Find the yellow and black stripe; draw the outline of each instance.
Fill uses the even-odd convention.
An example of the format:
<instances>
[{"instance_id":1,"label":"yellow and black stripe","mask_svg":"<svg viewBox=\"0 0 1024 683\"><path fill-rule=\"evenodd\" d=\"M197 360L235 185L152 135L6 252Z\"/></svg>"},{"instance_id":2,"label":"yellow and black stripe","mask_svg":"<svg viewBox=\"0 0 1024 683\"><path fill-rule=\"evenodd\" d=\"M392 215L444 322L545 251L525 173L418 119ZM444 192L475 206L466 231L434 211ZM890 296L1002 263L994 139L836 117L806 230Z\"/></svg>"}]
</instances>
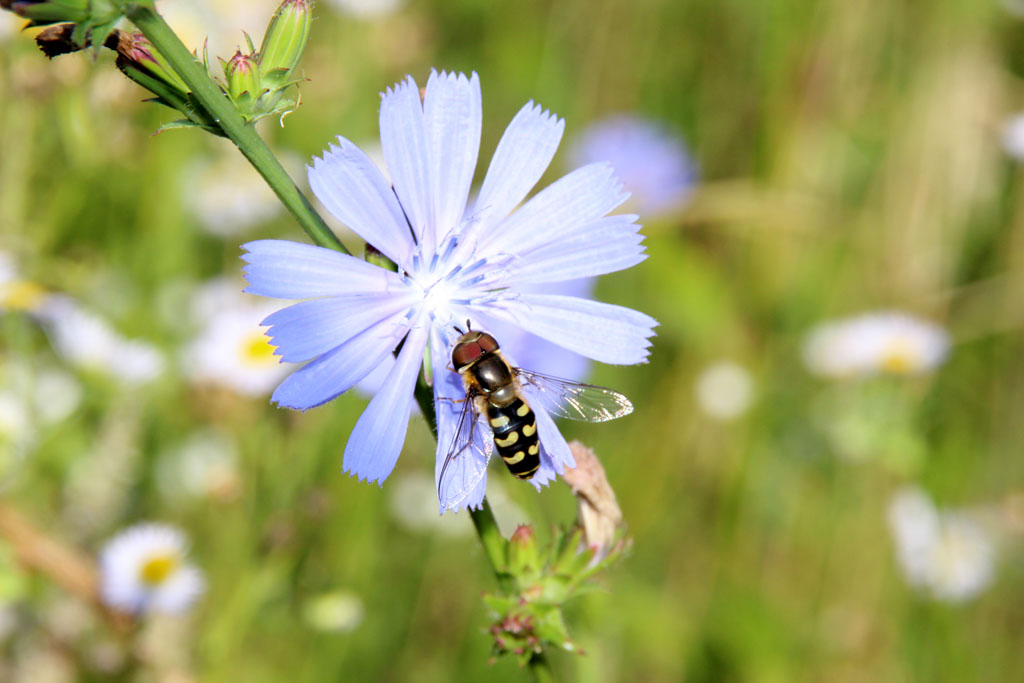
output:
<instances>
[{"instance_id":1,"label":"yellow and black stripe","mask_svg":"<svg viewBox=\"0 0 1024 683\"><path fill-rule=\"evenodd\" d=\"M534 413L526 403L518 397L505 406L488 405L488 414L489 424L493 432L494 442L498 453L514 476L524 480L532 478L540 466L539 441Z\"/></svg>"}]
</instances>

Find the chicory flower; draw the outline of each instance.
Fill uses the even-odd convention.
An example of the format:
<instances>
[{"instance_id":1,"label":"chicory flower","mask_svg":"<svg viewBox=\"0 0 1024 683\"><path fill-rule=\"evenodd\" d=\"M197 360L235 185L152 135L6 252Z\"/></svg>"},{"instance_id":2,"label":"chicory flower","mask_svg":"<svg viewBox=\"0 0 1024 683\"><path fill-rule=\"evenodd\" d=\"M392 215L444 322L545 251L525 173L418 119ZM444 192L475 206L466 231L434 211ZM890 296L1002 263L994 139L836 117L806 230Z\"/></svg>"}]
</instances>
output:
<instances>
[{"instance_id":1,"label":"chicory flower","mask_svg":"<svg viewBox=\"0 0 1024 683\"><path fill-rule=\"evenodd\" d=\"M645 363L656 320L631 309L537 289L629 268L646 258L635 215L607 215L628 198L608 163L593 163L569 174L523 202L552 160L563 133L564 122L530 101L512 120L497 147L476 199L468 203L480 143L481 97L478 77L432 72L423 95L412 77L383 93L380 111L381 140L391 184L363 151L342 136L308 170L311 189L329 211L398 267L395 271L322 247L277 240L262 240L245 244L249 292L269 297L304 300L269 316L264 322L283 362L306 364L283 381L271 398L279 405L303 411L322 404L348 390L399 351L386 380L356 424L345 450L343 469L361 479L382 482L393 470L404 440L417 379L426 354L435 399L438 433L436 473L438 477L455 433L466 391L459 376L450 369L450 353L460 325L485 330L509 325L588 358L611 364ZM439 491L441 510L479 506L484 494L486 461L480 452L455 459ZM549 414L534 405L541 442L541 466L532 481L538 488L575 461ZM499 341L512 364L525 348ZM492 436L481 420L476 437L483 442Z\"/></svg>"}]
</instances>

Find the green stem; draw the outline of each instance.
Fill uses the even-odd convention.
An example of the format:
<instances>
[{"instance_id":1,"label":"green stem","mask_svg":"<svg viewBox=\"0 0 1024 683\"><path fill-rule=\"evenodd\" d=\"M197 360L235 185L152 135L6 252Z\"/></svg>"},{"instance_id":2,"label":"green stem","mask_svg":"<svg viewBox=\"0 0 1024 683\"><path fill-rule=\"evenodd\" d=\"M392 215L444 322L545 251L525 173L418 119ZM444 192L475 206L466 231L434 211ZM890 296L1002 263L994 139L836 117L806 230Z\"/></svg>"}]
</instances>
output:
<instances>
[{"instance_id":1,"label":"green stem","mask_svg":"<svg viewBox=\"0 0 1024 683\"><path fill-rule=\"evenodd\" d=\"M500 532L492 510L486 498L484 498L479 509L470 509L469 513L492 570L502 591L510 594L514 587L511 582L511 578L505 570L507 554L506 552L507 542Z\"/></svg>"},{"instance_id":2,"label":"green stem","mask_svg":"<svg viewBox=\"0 0 1024 683\"><path fill-rule=\"evenodd\" d=\"M502 590L508 592L512 587L509 581L509 577L505 571L507 541L501 534L488 501L484 498L479 510L470 509L469 513L492 570ZM415 391L416 399L436 440L437 436L436 417L432 390L421 377Z\"/></svg>"},{"instance_id":3,"label":"green stem","mask_svg":"<svg viewBox=\"0 0 1024 683\"><path fill-rule=\"evenodd\" d=\"M221 89L212 79L205 68L185 46L157 12L140 4L130 3L125 8L126 14L189 87L196 98L266 181L316 245L349 253L311 205L252 126L245 121Z\"/></svg>"}]
</instances>

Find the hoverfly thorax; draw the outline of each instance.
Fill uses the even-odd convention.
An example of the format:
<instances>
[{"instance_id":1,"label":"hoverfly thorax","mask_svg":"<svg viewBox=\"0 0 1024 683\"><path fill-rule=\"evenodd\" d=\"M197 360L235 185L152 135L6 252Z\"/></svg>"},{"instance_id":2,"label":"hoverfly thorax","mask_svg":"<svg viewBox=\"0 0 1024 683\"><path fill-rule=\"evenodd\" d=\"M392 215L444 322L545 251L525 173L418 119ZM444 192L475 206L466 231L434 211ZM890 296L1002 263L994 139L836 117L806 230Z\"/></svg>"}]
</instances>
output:
<instances>
[{"instance_id":1,"label":"hoverfly thorax","mask_svg":"<svg viewBox=\"0 0 1024 683\"><path fill-rule=\"evenodd\" d=\"M490 403L501 406L506 405L515 398L515 389L511 367L501 354L497 341L488 332L470 331L460 337L452 350L452 364L459 374L469 374L475 387L485 395Z\"/></svg>"}]
</instances>

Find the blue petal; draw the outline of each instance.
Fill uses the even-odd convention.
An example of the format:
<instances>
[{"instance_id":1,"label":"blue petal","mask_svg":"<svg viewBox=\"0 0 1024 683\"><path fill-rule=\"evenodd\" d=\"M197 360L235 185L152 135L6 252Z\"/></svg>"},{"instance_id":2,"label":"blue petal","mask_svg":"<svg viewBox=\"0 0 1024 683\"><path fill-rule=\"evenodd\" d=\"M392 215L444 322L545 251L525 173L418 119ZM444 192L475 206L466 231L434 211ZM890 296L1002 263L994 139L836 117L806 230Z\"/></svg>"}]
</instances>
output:
<instances>
[{"instance_id":1,"label":"blue petal","mask_svg":"<svg viewBox=\"0 0 1024 683\"><path fill-rule=\"evenodd\" d=\"M432 71L426 87L423 103L424 127L430 166L429 173L433 183L433 222L428 226L424 237L425 249L433 252L441 238L460 224L465 208L477 161L480 143L481 114L481 96L478 76L474 72L468 80L465 75Z\"/></svg>"},{"instance_id":2,"label":"blue petal","mask_svg":"<svg viewBox=\"0 0 1024 683\"><path fill-rule=\"evenodd\" d=\"M439 479L452 446L459 419L465 406L466 392L461 377L448 368L450 344L435 329L431 336L431 349L434 372L434 388L438 433L435 463L435 480L438 490L440 512L479 507L483 499L486 487L486 472L488 461L478 450L474 449L451 461L445 473L444 482ZM491 435L484 422L478 420L475 433L476 442L482 448L490 443Z\"/></svg>"},{"instance_id":3,"label":"blue petal","mask_svg":"<svg viewBox=\"0 0 1024 683\"><path fill-rule=\"evenodd\" d=\"M280 310L267 317L261 324L270 328L266 333L272 340L272 345L277 347L277 353L284 362L304 362L325 353L396 313L409 309L416 301L416 295L410 291L396 295L384 294L360 294L303 301Z\"/></svg>"},{"instance_id":4,"label":"blue petal","mask_svg":"<svg viewBox=\"0 0 1024 683\"><path fill-rule=\"evenodd\" d=\"M564 129L564 121L530 101L518 112L505 131L496 149L474 206L473 217L481 226L488 226L506 216L519 205L541 177L549 165L559 145Z\"/></svg>"},{"instance_id":5,"label":"blue petal","mask_svg":"<svg viewBox=\"0 0 1024 683\"><path fill-rule=\"evenodd\" d=\"M335 217L397 264L404 265L414 245L410 228L400 205L390 185L376 166L358 147L343 137L338 136L338 145L332 145L322 158L314 158L313 166L307 168L308 179L313 193Z\"/></svg>"},{"instance_id":6,"label":"blue petal","mask_svg":"<svg viewBox=\"0 0 1024 683\"><path fill-rule=\"evenodd\" d=\"M549 375L577 381L581 381L586 375L591 362L589 359L530 333L514 324L487 316L478 316L473 320L474 326L492 334L499 343L504 354L514 366Z\"/></svg>"},{"instance_id":7,"label":"blue petal","mask_svg":"<svg viewBox=\"0 0 1024 683\"><path fill-rule=\"evenodd\" d=\"M577 465L566 441L549 415L540 407L538 401L531 401L530 405L534 412L541 446L541 466L530 481L538 490L555 478L556 474L561 476L566 466L573 468ZM525 389L528 401L531 393Z\"/></svg>"},{"instance_id":8,"label":"blue petal","mask_svg":"<svg viewBox=\"0 0 1024 683\"><path fill-rule=\"evenodd\" d=\"M633 223L636 217L627 215L607 217L564 235L556 241L532 250L510 267L506 282L514 286L527 283L547 283L591 277L625 269L646 260L645 249L641 244L643 236L638 233L639 226Z\"/></svg>"},{"instance_id":9,"label":"blue petal","mask_svg":"<svg viewBox=\"0 0 1024 683\"><path fill-rule=\"evenodd\" d=\"M347 443L343 462L344 470L362 480L382 482L392 471L401 451L409 422L409 418L417 376L422 363L428 329L419 319L411 329L399 354L397 362L382 388L374 397L359 419Z\"/></svg>"},{"instance_id":10,"label":"blue petal","mask_svg":"<svg viewBox=\"0 0 1024 683\"><path fill-rule=\"evenodd\" d=\"M382 148L395 191L418 240L422 242L428 226L434 226L433 201L434 193L428 144L419 89L410 75L405 81L390 88L382 96L379 120Z\"/></svg>"},{"instance_id":11,"label":"blue petal","mask_svg":"<svg viewBox=\"0 0 1024 683\"><path fill-rule=\"evenodd\" d=\"M249 264L242 268L249 283L246 292L274 298L299 299L367 292L383 292L406 288L400 277L394 273L351 256L327 248L281 240L259 240L242 245L248 251L241 256Z\"/></svg>"},{"instance_id":12,"label":"blue petal","mask_svg":"<svg viewBox=\"0 0 1024 683\"><path fill-rule=\"evenodd\" d=\"M649 337L653 336L653 327L658 324L653 318L629 308L567 296L524 293L513 299L508 299L491 305L488 310L490 314L513 323L538 336L592 359L611 364L632 364L645 362L648 355Z\"/></svg>"},{"instance_id":13,"label":"blue petal","mask_svg":"<svg viewBox=\"0 0 1024 683\"><path fill-rule=\"evenodd\" d=\"M378 323L290 375L275 391L271 400L282 406L303 411L327 402L346 391L368 374L396 347L405 329L401 324L405 314L398 313Z\"/></svg>"},{"instance_id":14,"label":"blue petal","mask_svg":"<svg viewBox=\"0 0 1024 683\"><path fill-rule=\"evenodd\" d=\"M592 164L568 174L540 192L488 232L488 240L482 240L481 256L503 253L523 254L579 227L597 221L628 198L628 193L624 193L609 164Z\"/></svg>"}]
</instances>

